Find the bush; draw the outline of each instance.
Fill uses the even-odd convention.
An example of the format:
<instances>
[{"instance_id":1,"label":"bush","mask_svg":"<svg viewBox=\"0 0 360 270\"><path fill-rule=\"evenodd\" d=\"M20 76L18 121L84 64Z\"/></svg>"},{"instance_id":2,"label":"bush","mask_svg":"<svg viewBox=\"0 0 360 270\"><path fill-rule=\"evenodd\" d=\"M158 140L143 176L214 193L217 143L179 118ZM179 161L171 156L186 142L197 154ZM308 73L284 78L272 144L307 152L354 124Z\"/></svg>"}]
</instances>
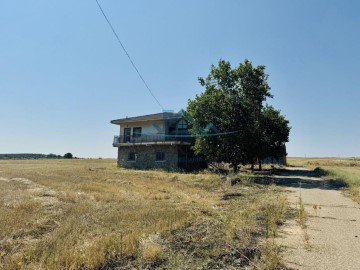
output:
<instances>
[{"instance_id":1,"label":"bush","mask_svg":"<svg viewBox=\"0 0 360 270\"><path fill-rule=\"evenodd\" d=\"M66 159L72 159L73 157L72 153L66 153L66 155L65 153L63 157Z\"/></svg>"}]
</instances>

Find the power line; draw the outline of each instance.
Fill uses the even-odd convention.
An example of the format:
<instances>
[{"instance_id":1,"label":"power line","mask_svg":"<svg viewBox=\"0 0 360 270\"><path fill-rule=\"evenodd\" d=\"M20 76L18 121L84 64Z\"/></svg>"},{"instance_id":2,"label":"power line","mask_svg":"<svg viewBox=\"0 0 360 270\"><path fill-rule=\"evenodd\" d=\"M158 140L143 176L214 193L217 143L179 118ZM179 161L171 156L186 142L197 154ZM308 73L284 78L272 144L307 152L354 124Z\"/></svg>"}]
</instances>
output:
<instances>
[{"instance_id":1,"label":"power line","mask_svg":"<svg viewBox=\"0 0 360 270\"><path fill-rule=\"evenodd\" d=\"M125 48L119 37L114 28L107 17L100 4L98 1L99 0L95 0L100 10L108 24L115 36L118 42L122 48L132 65L135 70L145 86L156 102L161 108L163 111L164 109L163 107L153 93L141 74L136 66L134 62Z\"/></svg>"}]
</instances>

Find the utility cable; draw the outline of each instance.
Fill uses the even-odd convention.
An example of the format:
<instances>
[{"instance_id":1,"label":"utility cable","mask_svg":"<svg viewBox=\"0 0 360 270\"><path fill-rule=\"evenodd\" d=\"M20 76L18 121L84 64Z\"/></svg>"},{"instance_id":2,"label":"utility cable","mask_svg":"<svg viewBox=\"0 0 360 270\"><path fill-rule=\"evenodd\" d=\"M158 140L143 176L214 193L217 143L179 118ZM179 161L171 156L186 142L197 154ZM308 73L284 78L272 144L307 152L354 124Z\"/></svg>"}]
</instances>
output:
<instances>
[{"instance_id":1,"label":"utility cable","mask_svg":"<svg viewBox=\"0 0 360 270\"><path fill-rule=\"evenodd\" d=\"M134 62L125 48L119 37L114 28L110 22L104 11L101 6L98 0L95 0L101 12L108 24L115 36L118 42L122 48L130 62L140 78L147 89L156 102L161 108L163 110L164 110L163 106L161 104L154 94L153 93L141 74L138 69Z\"/></svg>"}]
</instances>

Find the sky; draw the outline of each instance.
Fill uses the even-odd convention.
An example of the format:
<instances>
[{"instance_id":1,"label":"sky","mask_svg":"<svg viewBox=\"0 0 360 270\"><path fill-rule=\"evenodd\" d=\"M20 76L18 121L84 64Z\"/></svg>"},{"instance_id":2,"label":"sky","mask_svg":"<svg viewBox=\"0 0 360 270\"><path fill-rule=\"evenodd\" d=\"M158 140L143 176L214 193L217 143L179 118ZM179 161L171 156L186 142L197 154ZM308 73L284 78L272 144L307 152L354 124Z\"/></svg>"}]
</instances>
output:
<instances>
[{"instance_id":1,"label":"sky","mask_svg":"<svg viewBox=\"0 0 360 270\"><path fill-rule=\"evenodd\" d=\"M308 0L248 0L185 0L179 1L159 0L147 1L99 0L125 47L154 94L165 109L177 111L186 108L188 99L192 99L204 90L196 78L209 74L211 64L217 64L220 59L229 60L234 67L248 58L255 65L265 65L274 98L267 102L283 112L292 127L287 148L289 156L310 157L347 157L360 156L360 89L359 84L360 64L360 1ZM110 120L126 117L161 112L161 108L150 95L117 42L94 0L61 1L49 0L0 0L0 153L49 153L62 154L70 152L79 157L116 157L117 149L112 147L113 136L119 133L118 126L110 125Z\"/></svg>"}]
</instances>

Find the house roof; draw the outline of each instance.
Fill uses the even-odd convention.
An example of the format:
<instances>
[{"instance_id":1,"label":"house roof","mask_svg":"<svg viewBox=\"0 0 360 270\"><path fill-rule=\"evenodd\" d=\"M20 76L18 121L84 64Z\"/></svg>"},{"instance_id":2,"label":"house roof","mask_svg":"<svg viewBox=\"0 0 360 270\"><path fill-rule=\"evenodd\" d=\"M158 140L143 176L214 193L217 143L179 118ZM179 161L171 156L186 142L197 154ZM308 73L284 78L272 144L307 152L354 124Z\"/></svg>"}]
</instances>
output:
<instances>
[{"instance_id":1,"label":"house roof","mask_svg":"<svg viewBox=\"0 0 360 270\"><path fill-rule=\"evenodd\" d=\"M146 115L131 117L129 117L113 120L112 119L110 123L118 125L125 123L139 122L146 121L151 121L169 119L177 119L181 117L182 115L182 113L167 112L161 112L163 113L159 113Z\"/></svg>"}]
</instances>

